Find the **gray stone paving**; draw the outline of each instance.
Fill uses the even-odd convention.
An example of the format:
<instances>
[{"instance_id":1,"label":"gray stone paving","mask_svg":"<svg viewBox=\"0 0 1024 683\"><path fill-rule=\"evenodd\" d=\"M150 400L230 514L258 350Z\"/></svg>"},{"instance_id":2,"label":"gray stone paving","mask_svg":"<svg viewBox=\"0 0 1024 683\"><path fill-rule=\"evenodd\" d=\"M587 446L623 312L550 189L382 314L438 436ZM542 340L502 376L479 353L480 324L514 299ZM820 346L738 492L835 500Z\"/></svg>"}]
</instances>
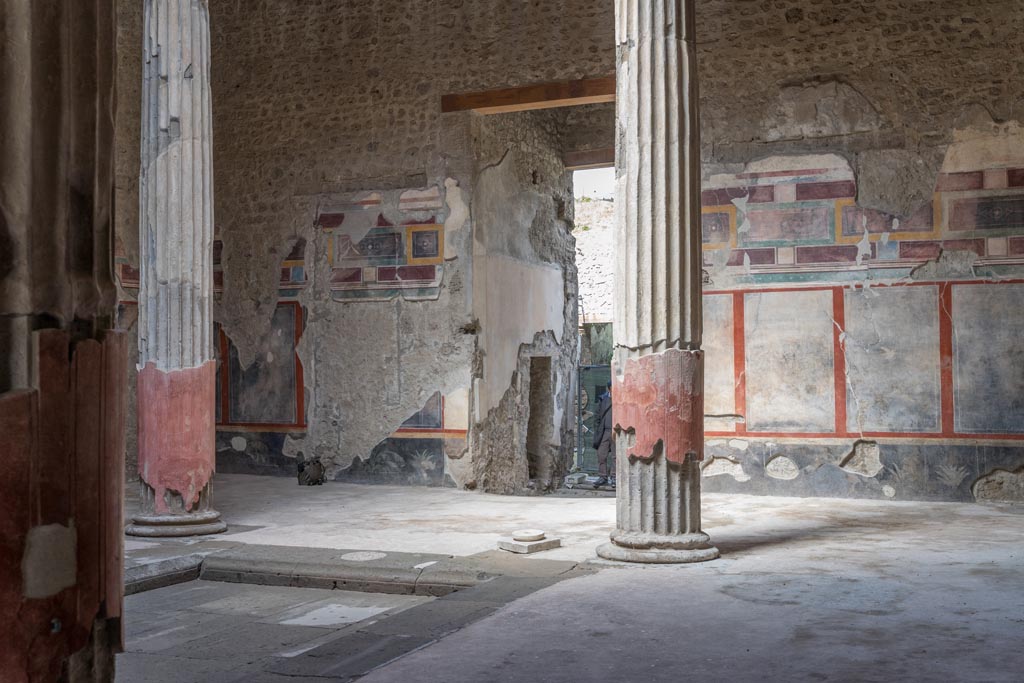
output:
<instances>
[{"instance_id":1,"label":"gray stone paving","mask_svg":"<svg viewBox=\"0 0 1024 683\"><path fill-rule=\"evenodd\" d=\"M409 609L432 602L430 597L198 581L193 581L126 597L126 652L117 658L117 683L226 683L275 680L275 671L294 683L296 672L331 676L330 669L337 669L347 675L364 672L430 640L424 636L392 635L360 631L384 622ZM348 635L358 635L358 640L345 640Z\"/></svg>"},{"instance_id":2,"label":"gray stone paving","mask_svg":"<svg viewBox=\"0 0 1024 683\"><path fill-rule=\"evenodd\" d=\"M570 578L592 573L571 562L528 562L496 552L461 559L465 574L489 576L485 582L436 598L424 595L390 594L196 580L133 595L126 599L126 652L118 657L118 683L247 683L263 681L350 680L443 638L494 613L506 604Z\"/></svg>"}]
</instances>

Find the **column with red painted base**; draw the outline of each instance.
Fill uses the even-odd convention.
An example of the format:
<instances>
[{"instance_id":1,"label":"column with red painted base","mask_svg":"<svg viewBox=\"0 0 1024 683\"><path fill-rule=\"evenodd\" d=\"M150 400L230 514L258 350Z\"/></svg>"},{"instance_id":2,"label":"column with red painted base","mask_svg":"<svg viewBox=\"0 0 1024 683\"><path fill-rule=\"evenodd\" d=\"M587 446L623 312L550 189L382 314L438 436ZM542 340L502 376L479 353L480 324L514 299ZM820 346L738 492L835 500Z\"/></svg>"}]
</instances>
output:
<instances>
[{"instance_id":1,"label":"column with red painted base","mask_svg":"<svg viewBox=\"0 0 1024 683\"><path fill-rule=\"evenodd\" d=\"M617 85L615 340L612 399L617 459L617 528L597 552L605 559L655 563L681 563L714 559L720 554L700 527L700 461L703 457L703 373L701 288L700 155L697 104L694 0L616 0L618 64Z\"/></svg>"},{"instance_id":2,"label":"column with red painted base","mask_svg":"<svg viewBox=\"0 0 1024 683\"><path fill-rule=\"evenodd\" d=\"M140 248L138 416L139 468L143 506L126 533L141 536L177 536L216 533L227 529L211 502L211 482L215 467L215 392L216 370L212 342L212 255L213 221L209 16L206 0L145 0L144 24L142 145L140 181Z\"/></svg>"}]
</instances>

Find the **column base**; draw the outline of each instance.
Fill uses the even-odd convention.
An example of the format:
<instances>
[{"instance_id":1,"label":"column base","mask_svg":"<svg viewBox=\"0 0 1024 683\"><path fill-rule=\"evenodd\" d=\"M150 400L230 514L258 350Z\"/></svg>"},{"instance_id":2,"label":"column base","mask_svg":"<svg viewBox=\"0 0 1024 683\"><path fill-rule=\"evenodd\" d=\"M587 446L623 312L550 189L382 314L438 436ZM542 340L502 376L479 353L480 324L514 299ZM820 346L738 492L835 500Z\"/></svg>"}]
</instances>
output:
<instances>
[{"instance_id":1,"label":"column base","mask_svg":"<svg viewBox=\"0 0 1024 683\"><path fill-rule=\"evenodd\" d=\"M639 563L664 564L703 562L718 558L720 554L718 549L710 543L710 539L705 533L688 534L669 536L623 532L614 532L611 537L611 542L599 546L596 551L598 556L608 560Z\"/></svg>"},{"instance_id":2,"label":"column base","mask_svg":"<svg viewBox=\"0 0 1024 683\"><path fill-rule=\"evenodd\" d=\"M208 510L200 513L193 513L158 515L141 515L133 517L133 522L124 530L127 535L143 537L176 537L205 535L221 533L227 530L227 526L220 518L220 513L214 510Z\"/></svg>"}]
</instances>

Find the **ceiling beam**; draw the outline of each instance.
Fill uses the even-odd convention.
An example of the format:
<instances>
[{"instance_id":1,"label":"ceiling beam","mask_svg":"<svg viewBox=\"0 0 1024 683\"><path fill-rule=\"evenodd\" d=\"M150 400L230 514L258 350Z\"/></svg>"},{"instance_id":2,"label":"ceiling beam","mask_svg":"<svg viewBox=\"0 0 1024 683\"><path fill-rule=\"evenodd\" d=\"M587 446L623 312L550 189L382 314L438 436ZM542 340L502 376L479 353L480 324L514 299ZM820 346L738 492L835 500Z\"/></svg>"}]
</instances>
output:
<instances>
[{"instance_id":1,"label":"ceiling beam","mask_svg":"<svg viewBox=\"0 0 1024 683\"><path fill-rule=\"evenodd\" d=\"M483 114L494 114L579 105L611 102L615 101L615 76L546 83L517 87L457 94L443 95L441 99L442 112L473 111Z\"/></svg>"},{"instance_id":2,"label":"ceiling beam","mask_svg":"<svg viewBox=\"0 0 1024 683\"><path fill-rule=\"evenodd\" d=\"M615 151L614 147L580 151L574 151L565 153L563 161L566 170L581 170L610 167L613 167L615 163Z\"/></svg>"}]
</instances>

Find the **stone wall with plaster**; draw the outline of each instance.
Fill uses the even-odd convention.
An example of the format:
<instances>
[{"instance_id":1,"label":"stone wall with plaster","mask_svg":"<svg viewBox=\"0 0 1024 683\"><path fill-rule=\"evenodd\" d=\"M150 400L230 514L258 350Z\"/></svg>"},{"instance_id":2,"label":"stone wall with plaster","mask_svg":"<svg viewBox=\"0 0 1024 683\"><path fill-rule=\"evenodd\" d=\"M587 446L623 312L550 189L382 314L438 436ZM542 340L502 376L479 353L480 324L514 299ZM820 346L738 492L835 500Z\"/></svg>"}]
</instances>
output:
<instances>
[{"instance_id":1,"label":"stone wall with plaster","mask_svg":"<svg viewBox=\"0 0 1024 683\"><path fill-rule=\"evenodd\" d=\"M732 3L722 0L698 5L698 28L702 129L707 437L706 491L946 500L1021 500L1024 465L1021 283L1024 278L1024 180L1020 115L1024 86L1014 75L1024 67L1024 8L1015 2L961 3L854 2L836 3ZM573 140L578 149L611 146L614 133L596 106L575 116L583 135L602 135L603 142Z\"/></svg>"},{"instance_id":2,"label":"stone wall with plaster","mask_svg":"<svg viewBox=\"0 0 1024 683\"><path fill-rule=\"evenodd\" d=\"M946 500L1021 500L1024 458L1024 386L1021 297L1024 290L1024 141L1018 112L1024 91L1012 74L1024 66L1021 45L1024 11L1018 3L834 3L814 6L792 3L702 4L701 78L705 177L703 228L705 245L708 412L729 417L708 420L706 491ZM748 55L757 66L757 78L741 78ZM731 50L708 38L725 36Z\"/></svg>"},{"instance_id":3,"label":"stone wall with plaster","mask_svg":"<svg viewBox=\"0 0 1024 683\"><path fill-rule=\"evenodd\" d=\"M473 131L478 171L473 197L474 247L473 311L479 330L479 343L474 371L473 400L474 427L470 440L475 482L484 490L508 493L523 489L532 478L543 489L557 484L568 468L574 442L573 392L577 351L577 282L574 250L571 179L560 162L559 117L543 111L476 118ZM535 381L549 381L553 403L542 406L530 401L531 373ZM533 363L550 363L550 377L542 378L530 370ZM528 453L528 428L531 424L537 433L529 445L536 452ZM544 417L531 419L531 410L545 411Z\"/></svg>"},{"instance_id":4,"label":"stone wall with plaster","mask_svg":"<svg viewBox=\"0 0 1024 683\"><path fill-rule=\"evenodd\" d=\"M521 401L529 392L529 355L546 354L554 359L551 384L555 407L543 453L542 479L553 480L561 470L563 433L573 425L565 406L571 387L566 348L575 349L575 273L563 206L570 194L552 116L541 112L483 122L474 113L441 114L440 98L447 93L603 75L610 71L613 25L604 9L581 2L565 5L489 1L447 6L434 3L262 0L210 0L213 50L216 334L218 359L218 470L292 475L298 458L321 457L332 477L348 480L478 487L508 491L525 487L528 468L525 442L503 442L501 420L488 414L508 395L504 416L517 414L524 439L529 416ZM118 177L117 258L124 328L132 325L138 262L136 199L140 18L133 2L119 1L121 114ZM475 189L510 145L518 148L506 160L521 186L515 195L484 193L492 216L483 269L475 264ZM524 278L533 286L541 315L500 294ZM489 305L476 301L478 280L491 284L489 323L480 322ZM489 372L482 404L473 378ZM497 452L516 453L516 463L500 463ZM531 252L508 251L513 243L524 240ZM475 467L469 454L478 452L489 465Z\"/></svg>"},{"instance_id":5,"label":"stone wall with plaster","mask_svg":"<svg viewBox=\"0 0 1024 683\"><path fill-rule=\"evenodd\" d=\"M708 412L725 416L709 423L707 489L796 494L814 472L840 469L842 486L811 486L803 493L967 499L1018 495L1021 464L1019 303L1015 303L1024 247L1020 110L1024 8L1012 0L970 4L859 0L841 3L711 1L697 9L703 135ZM492 379L484 350L495 338L479 317L488 280L475 263L476 184L525 159L502 158L474 115L439 113L443 93L602 75L614 71L612 4L488 1L459 4L264 0L211 0L214 48L215 181L219 230L221 350L256 387L266 366L281 362L269 338L286 290L301 309L294 342L301 363L284 377L304 375L292 407L295 424L223 428L222 460L286 471L299 454L327 457L338 475L379 448L411 478L422 474L407 465L424 446L381 448L441 392L444 406L465 404L475 417L452 417L468 430L504 401L530 392ZM384 231L445 224L444 275L401 290L388 301L352 301L368 288L366 267L335 267L338 228L323 224L320 213L379 196ZM611 104L535 117L529 127L555 130L562 148L592 149L612 146ZM559 257L506 258L515 240L484 250L494 278L520 267L547 274ZM887 472L919 470L925 479L846 471L841 465L862 440ZM137 231L129 209L117 215L123 285L131 281ZM135 92L131 66L122 70L119 137L132 142ZM530 310L541 337L514 341L499 333L498 349L558 342L555 318ZM445 457L456 484L480 486L481 473L449 456L463 447L442 428L435 438L454 442ZM428 216L402 211L402 195L437 191L444 205ZM118 166L118 202L130 206L136 165L125 161ZM119 45L142 44L129 34L138 14L124 1ZM557 199L542 211L559 223ZM523 480L500 475L493 488ZM509 212L509 224L526 224L522 214ZM521 351L512 377L524 377Z\"/></svg>"},{"instance_id":6,"label":"stone wall with plaster","mask_svg":"<svg viewBox=\"0 0 1024 683\"><path fill-rule=\"evenodd\" d=\"M723 416L707 420L707 490L939 500L1020 500L1021 469L1024 465L1024 313L1024 133L1015 122L991 123L951 131L928 197L907 208L874 209L862 190L875 165L886 165L886 155L872 157L871 166L855 166L842 153L767 156L722 174L709 165L703 195L708 365L707 413Z\"/></svg>"}]
</instances>

